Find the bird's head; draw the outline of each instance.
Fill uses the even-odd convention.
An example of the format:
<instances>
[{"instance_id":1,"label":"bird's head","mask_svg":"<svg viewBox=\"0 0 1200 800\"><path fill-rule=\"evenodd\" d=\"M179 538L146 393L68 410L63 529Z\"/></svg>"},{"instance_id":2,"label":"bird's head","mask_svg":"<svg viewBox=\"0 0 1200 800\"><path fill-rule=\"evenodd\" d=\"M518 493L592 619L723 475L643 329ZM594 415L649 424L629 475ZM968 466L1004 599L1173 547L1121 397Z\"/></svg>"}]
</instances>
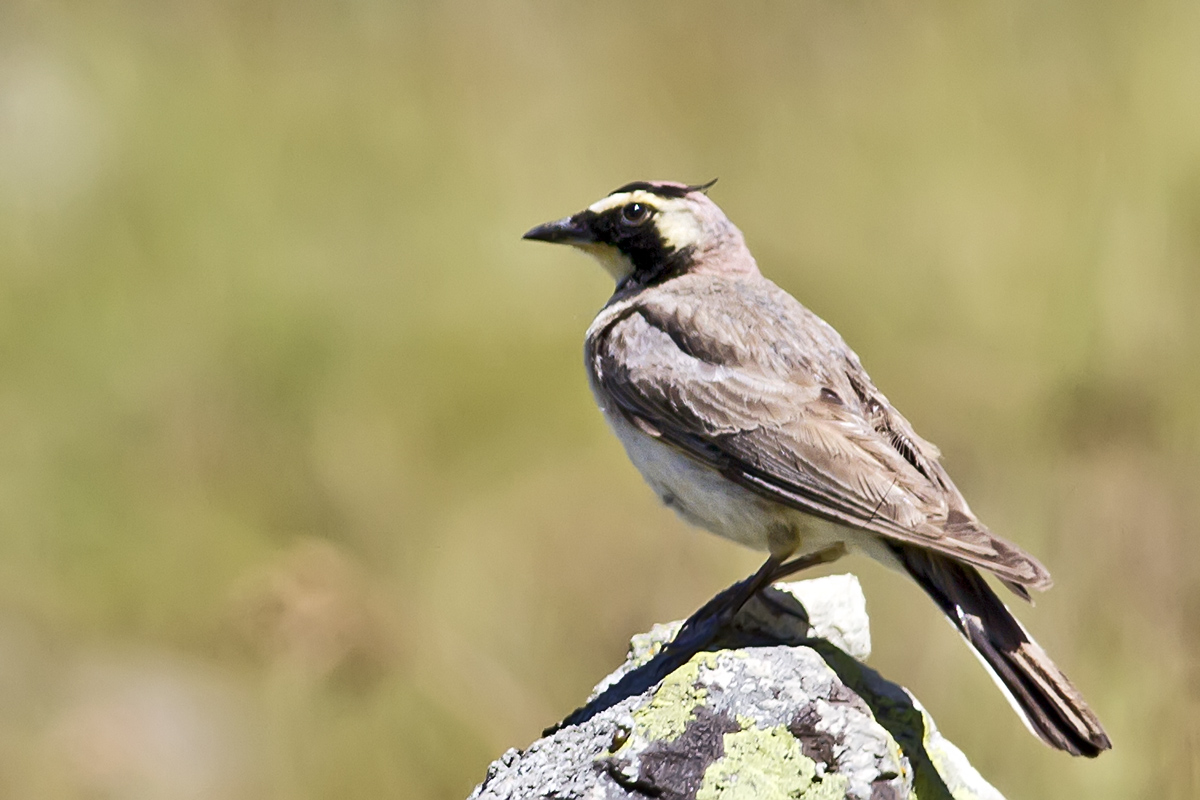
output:
<instances>
[{"instance_id":1,"label":"bird's head","mask_svg":"<svg viewBox=\"0 0 1200 800\"><path fill-rule=\"evenodd\" d=\"M705 193L714 181L703 185L690 185L672 182L636 182L625 185L575 215L534 227L523 236L527 239L572 245L594 256L616 281L619 289L632 285L647 286L687 272L757 273L757 267L745 244L741 233Z\"/></svg>"}]
</instances>

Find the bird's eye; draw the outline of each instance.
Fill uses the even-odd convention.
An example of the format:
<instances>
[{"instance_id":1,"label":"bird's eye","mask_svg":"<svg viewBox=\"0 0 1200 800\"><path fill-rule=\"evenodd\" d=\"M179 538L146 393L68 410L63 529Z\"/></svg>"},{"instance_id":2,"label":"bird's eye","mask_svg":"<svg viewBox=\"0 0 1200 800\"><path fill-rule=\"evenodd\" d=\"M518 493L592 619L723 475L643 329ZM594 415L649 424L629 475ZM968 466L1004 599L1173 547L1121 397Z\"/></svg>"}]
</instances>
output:
<instances>
[{"instance_id":1,"label":"bird's eye","mask_svg":"<svg viewBox=\"0 0 1200 800\"><path fill-rule=\"evenodd\" d=\"M647 221L651 217L652 209L648 206L641 203L633 202L628 204L623 207L621 216L624 223L630 225L639 225Z\"/></svg>"}]
</instances>

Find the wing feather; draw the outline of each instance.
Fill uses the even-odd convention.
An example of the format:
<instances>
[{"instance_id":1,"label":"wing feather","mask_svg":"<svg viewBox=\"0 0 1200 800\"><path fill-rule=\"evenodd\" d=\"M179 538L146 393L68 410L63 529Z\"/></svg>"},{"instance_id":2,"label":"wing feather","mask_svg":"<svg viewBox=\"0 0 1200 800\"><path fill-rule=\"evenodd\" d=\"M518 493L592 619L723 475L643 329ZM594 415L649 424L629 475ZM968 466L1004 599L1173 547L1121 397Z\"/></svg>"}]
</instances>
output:
<instances>
[{"instance_id":1,"label":"wing feather","mask_svg":"<svg viewBox=\"0 0 1200 800\"><path fill-rule=\"evenodd\" d=\"M1047 589L1050 575L1035 559L987 530L973 515L938 461L937 448L923 440L874 387L855 356L830 327L781 290L759 279L779 294L754 298L757 321L764 321L766 341L787 343L751 352L745 343L754 339L718 309L734 289L714 298L691 298L686 294L648 294L600 319L588 336L587 355L595 386L605 400L638 426L750 490L805 512L907 544L928 548L994 573L1007 583Z\"/></svg>"}]
</instances>

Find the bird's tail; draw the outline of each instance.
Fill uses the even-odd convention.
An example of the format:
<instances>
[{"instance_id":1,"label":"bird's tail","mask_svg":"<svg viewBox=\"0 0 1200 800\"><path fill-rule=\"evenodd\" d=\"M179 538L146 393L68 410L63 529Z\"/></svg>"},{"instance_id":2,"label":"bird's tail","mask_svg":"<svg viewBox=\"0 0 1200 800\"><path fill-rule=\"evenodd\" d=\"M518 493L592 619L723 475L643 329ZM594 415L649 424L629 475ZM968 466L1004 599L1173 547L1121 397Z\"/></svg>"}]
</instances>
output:
<instances>
[{"instance_id":1,"label":"bird's tail","mask_svg":"<svg viewBox=\"0 0 1200 800\"><path fill-rule=\"evenodd\" d=\"M945 556L922 549L897 544L896 554L907 571L935 601L985 664L1029 729L1050 746L1077 756L1095 757L1112 746L1100 722L1070 682L1003 604L976 569Z\"/></svg>"}]
</instances>

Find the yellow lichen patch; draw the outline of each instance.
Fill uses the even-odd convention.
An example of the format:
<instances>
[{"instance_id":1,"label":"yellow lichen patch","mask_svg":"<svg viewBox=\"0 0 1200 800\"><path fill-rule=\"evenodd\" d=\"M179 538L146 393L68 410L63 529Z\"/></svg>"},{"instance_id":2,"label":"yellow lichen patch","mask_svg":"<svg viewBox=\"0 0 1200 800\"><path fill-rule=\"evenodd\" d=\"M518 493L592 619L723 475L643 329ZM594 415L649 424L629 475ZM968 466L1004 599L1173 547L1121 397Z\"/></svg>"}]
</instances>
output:
<instances>
[{"instance_id":1,"label":"yellow lichen patch","mask_svg":"<svg viewBox=\"0 0 1200 800\"><path fill-rule=\"evenodd\" d=\"M764 729L750 727L724 736L725 756L708 766L696 800L833 800L844 797L849 781L843 776L829 774L817 778L815 761L804 755L799 741L782 725Z\"/></svg>"},{"instance_id":2,"label":"yellow lichen patch","mask_svg":"<svg viewBox=\"0 0 1200 800\"><path fill-rule=\"evenodd\" d=\"M695 709L705 703L707 696L707 689L699 683L701 666L711 669L715 666L716 653L697 654L687 663L669 675L655 692L651 702L634 713L635 734L648 740L666 742L673 741L683 734L689 722L695 719Z\"/></svg>"}]
</instances>

